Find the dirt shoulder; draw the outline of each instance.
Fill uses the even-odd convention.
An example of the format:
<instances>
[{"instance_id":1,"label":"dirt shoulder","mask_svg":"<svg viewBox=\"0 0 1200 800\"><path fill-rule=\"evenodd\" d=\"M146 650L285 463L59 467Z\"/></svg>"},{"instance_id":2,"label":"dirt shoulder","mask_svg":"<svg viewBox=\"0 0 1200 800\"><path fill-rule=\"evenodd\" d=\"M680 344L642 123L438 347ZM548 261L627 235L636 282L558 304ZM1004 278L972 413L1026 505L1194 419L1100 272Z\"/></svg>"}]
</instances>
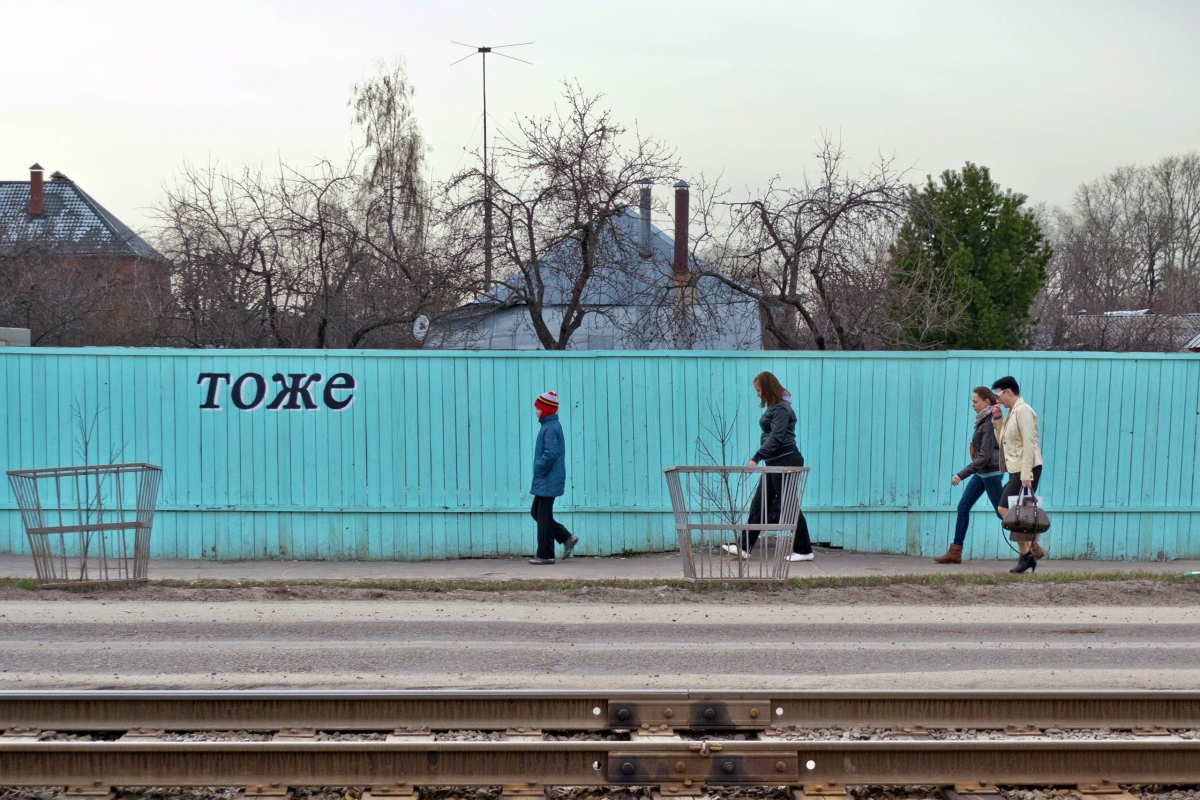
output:
<instances>
[{"instance_id":1,"label":"dirt shoulder","mask_svg":"<svg viewBox=\"0 0 1200 800\"><path fill-rule=\"evenodd\" d=\"M674 604L917 605L939 606L990 605L1025 607L1088 606L1200 606L1200 577L1139 573L1081 575L1060 573L1043 577L1002 575L896 576L862 578L825 578L794 580L784 587L687 584L682 581L377 581L336 582L311 580L222 582L155 581L133 588L37 589L30 580L0 579L0 601L95 600L99 602L177 601L187 602L260 601L264 602L373 600L378 602L448 599L493 604L500 602L546 603L550 594L554 603Z\"/></svg>"}]
</instances>

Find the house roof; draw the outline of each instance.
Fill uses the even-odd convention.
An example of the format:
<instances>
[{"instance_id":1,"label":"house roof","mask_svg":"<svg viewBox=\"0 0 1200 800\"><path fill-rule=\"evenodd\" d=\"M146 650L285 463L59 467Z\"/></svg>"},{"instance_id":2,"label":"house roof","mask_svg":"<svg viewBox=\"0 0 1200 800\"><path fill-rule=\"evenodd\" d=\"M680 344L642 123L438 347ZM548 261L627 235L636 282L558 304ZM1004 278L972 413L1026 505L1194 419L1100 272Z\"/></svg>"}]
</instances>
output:
<instances>
[{"instance_id":1,"label":"house roof","mask_svg":"<svg viewBox=\"0 0 1200 800\"><path fill-rule=\"evenodd\" d=\"M63 177L43 182L44 212L36 218L29 215L30 181L0 181L0 238L12 241L23 240L52 241L69 253L79 255L128 256L165 261L158 252L72 181Z\"/></svg>"},{"instance_id":2,"label":"house roof","mask_svg":"<svg viewBox=\"0 0 1200 800\"><path fill-rule=\"evenodd\" d=\"M1068 314L1063 319L1067 325L1067 344L1069 348L1075 341L1094 346L1099 339L1103 345L1098 349L1124 351L1168 351L1189 350L1200 353L1200 313L1156 314L1145 310ZM1040 329L1037 349L1052 349L1052 341L1048 337L1048 329L1044 324Z\"/></svg>"},{"instance_id":3,"label":"house roof","mask_svg":"<svg viewBox=\"0 0 1200 800\"><path fill-rule=\"evenodd\" d=\"M658 305L663 294L675 285L671 266L674 255L674 240L656 226L650 225L649 259L638 253L640 218L638 208L626 207L622 214L613 218L612 230L602 238L601 246L608 251L600 261L601 265L584 286L580 304L587 307ZM566 306L569 302L579 270L576 242L568 241L553 248L542 257L539 272L544 285L543 306ZM517 274L493 287L479 300L467 306L523 305L519 298L525 293L522 274ZM698 281L697 292L708 301L746 301L724 283L714 278L704 277ZM689 254L689 267L695 271L708 265Z\"/></svg>"},{"instance_id":4,"label":"house roof","mask_svg":"<svg viewBox=\"0 0 1200 800\"><path fill-rule=\"evenodd\" d=\"M601 256L580 297L584 318L570 340L571 349L704 349L727 350L762 349L761 332L756 301L716 276L702 276L691 283L689 313L677 318L679 285L672 270L674 240L651 224L646 258L639 248L642 218L636 208L626 207L600 239ZM433 325L425 346L452 349L540 349L541 343L529 321L522 275L518 274L499 284L474 302L462 306ZM543 321L553 330L558 329L580 271L579 241L570 239L542 255L538 271L543 283ZM689 266L692 271L708 268L704 262L689 255Z\"/></svg>"}]
</instances>

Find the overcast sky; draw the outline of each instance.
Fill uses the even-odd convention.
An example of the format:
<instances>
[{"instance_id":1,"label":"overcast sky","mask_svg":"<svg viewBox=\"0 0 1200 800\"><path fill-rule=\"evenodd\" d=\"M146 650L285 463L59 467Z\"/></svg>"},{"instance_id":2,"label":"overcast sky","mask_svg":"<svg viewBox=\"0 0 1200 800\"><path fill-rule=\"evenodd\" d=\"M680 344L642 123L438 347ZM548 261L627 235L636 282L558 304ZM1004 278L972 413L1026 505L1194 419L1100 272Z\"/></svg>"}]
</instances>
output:
<instances>
[{"instance_id":1,"label":"overcast sky","mask_svg":"<svg viewBox=\"0 0 1200 800\"><path fill-rule=\"evenodd\" d=\"M566 78L604 96L618 118L676 146L687 176L704 171L738 187L758 187L777 174L794 181L809 167L822 130L837 135L857 162L893 154L916 180L971 161L991 167L995 179L1041 203L1067 204L1076 186L1124 163L1149 163L1165 155L1200 149L1200 3L1195 0L1009 0L1005 2L862 0L762 2L551 1L429 2L358 0L86 2L0 0L0 75L0 179L27 179L30 163L63 171L128 224L142 229L176 170L185 161L239 166L285 159L298 165L345 154L351 143L348 89L380 59L406 59L435 180L449 175L479 143L480 73L477 57L450 68L466 51L449 40L488 45L532 41L536 45L504 51L534 62L530 66L489 56L489 116L510 129L513 116L549 113Z\"/></svg>"}]
</instances>

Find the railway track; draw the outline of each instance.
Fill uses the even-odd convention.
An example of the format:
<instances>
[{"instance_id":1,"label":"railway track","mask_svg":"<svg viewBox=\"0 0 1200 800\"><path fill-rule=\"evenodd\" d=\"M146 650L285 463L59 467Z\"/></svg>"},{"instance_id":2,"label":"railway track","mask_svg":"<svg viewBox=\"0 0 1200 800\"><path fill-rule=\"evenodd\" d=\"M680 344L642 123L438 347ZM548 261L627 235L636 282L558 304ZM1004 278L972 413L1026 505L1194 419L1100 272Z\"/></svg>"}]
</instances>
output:
<instances>
[{"instance_id":1,"label":"railway track","mask_svg":"<svg viewBox=\"0 0 1200 800\"><path fill-rule=\"evenodd\" d=\"M540 796L553 786L614 787L651 786L662 797L695 797L716 786L780 786L808 799L845 797L847 785L929 785L945 787L948 798L996 796L996 785L1066 785L1083 795L1119 800L1123 784L1200 785L1200 692L648 692L236 692L7 692L0 695L0 786L68 786L71 798L107 797L113 787L179 786L244 786L248 797L278 798L292 787L371 786L372 797L413 798L419 786L501 786L506 797Z\"/></svg>"}]
</instances>

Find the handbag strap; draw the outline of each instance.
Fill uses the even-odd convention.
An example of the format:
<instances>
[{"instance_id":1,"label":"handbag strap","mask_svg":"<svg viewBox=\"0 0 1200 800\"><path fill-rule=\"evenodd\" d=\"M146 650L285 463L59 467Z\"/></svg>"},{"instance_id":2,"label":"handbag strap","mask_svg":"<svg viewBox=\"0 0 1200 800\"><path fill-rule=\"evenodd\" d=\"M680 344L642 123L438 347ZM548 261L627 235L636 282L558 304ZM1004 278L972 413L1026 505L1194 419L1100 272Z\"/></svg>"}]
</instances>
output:
<instances>
[{"instance_id":1,"label":"handbag strap","mask_svg":"<svg viewBox=\"0 0 1200 800\"><path fill-rule=\"evenodd\" d=\"M1018 505L1025 491L1027 491L1022 486L1018 495L1009 497L1009 501L1012 505L1006 505L1006 514ZM1000 527L1002 541L1015 553L1020 554L1019 548L1014 547L1005 529Z\"/></svg>"},{"instance_id":2,"label":"handbag strap","mask_svg":"<svg viewBox=\"0 0 1200 800\"><path fill-rule=\"evenodd\" d=\"M1021 504L1026 504L1025 500L1031 501L1029 504L1036 506L1038 505L1037 500L1032 488L1025 489L1027 488L1022 487L1021 500Z\"/></svg>"}]
</instances>

